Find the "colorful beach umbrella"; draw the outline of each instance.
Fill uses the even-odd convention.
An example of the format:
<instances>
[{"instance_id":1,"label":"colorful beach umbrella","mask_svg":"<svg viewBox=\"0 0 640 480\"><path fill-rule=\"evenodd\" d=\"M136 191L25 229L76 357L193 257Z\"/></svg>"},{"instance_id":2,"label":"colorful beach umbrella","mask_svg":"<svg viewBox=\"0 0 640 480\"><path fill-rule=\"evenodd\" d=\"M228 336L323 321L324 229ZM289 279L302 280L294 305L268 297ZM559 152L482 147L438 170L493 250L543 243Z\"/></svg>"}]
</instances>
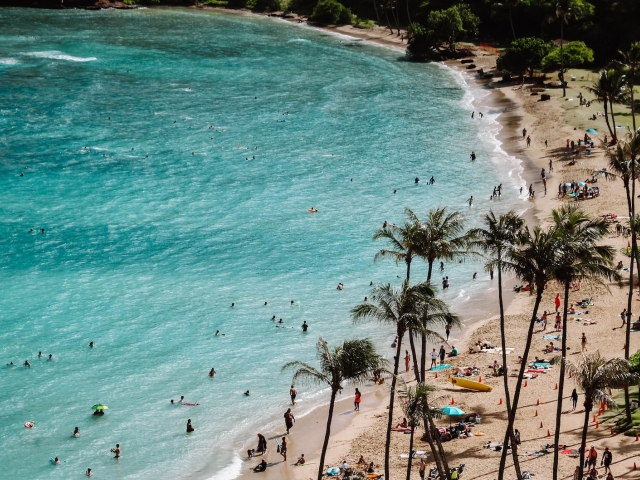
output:
<instances>
[{"instance_id":1,"label":"colorful beach umbrella","mask_svg":"<svg viewBox=\"0 0 640 480\"><path fill-rule=\"evenodd\" d=\"M578 182L578 186L581 187L585 186L585 183L583 182Z\"/></svg>"},{"instance_id":2,"label":"colorful beach umbrella","mask_svg":"<svg viewBox=\"0 0 640 480\"><path fill-rule=\"evenodd\" d=\"M586 130L586 132L592 134L597 135L597 131L595 129L591 128L590 128Z\"/></svg>"},{"instance_id":3,"label":"colorful beach umbrella","mask_svg":"<svg viewBox=\"0 0 640 480\"><path fill-rule=\"evenodd\" d=\"M105 410L109 408L107 405L99 404L95 404L97 405L92 406L92 410Z\"/></svg>"},{"instance_id":4,"label":"colorful beach umbrella","mask_svg":"<svg viewBox=\"0 0 640 480\"><path fill-rule=\"evenodd\" d=\"M450 417L450 428L451 426L451 417L455 417L464 416L465 412L457 407L453 406L446 406L441 409L442 413Z\"/></svg>"}]
</instances>

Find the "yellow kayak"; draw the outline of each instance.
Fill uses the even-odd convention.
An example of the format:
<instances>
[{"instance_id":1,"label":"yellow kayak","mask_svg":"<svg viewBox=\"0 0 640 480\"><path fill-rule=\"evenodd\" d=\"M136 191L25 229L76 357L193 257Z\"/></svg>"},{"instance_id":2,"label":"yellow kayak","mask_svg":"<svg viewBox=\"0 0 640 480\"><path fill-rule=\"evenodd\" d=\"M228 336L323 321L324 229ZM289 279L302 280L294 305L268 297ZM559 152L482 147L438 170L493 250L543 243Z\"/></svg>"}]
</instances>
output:
<instances>
[{"instance_id":1,"label":"yellow kayak","mask_svg":"<svg viewBox=\"0 0 640 480\"><path fill-rule=\"evenodd\" d=\"M452 384L460 387L479 391L488 392L492 391L493 389L491 386L475 381L463 378L455 377L451 376L448 380Z\"/></svg>"}]
</instances>

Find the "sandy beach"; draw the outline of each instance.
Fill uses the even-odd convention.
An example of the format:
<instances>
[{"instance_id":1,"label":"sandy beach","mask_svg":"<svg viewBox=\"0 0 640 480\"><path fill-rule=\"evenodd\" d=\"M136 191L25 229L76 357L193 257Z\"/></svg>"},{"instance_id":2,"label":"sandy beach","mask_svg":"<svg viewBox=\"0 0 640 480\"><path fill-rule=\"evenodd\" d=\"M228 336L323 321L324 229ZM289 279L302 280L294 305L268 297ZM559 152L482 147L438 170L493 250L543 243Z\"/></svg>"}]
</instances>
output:
<instances>
[{"instance_id":1,"label":"sandy beach","mask_svg":"<svg viewBox=\"0 0 640 480\"><path fill-rule=\"evenodd\" d=\"M562 99L560 90L545 91L551 95L550 101L541 102L539 95L532 94L529 84L483 82L492 91L476 108L476 112L496 108L502 110L499 121L503 127L498 136L504 150L522 161L524 179L536 190L530 222L546 223L552 210L568 200L558 198L558 184L573 180L583 181L591 170L608 166L602 141L607 132L604 117L588 122L587 117L603 107L595 102L590 109L577 108L567 99L577 99L579 91L591 99L585 88L596 76L592 73L583 81L570 82L566 99ZM498 316L491 316L456 334L462 341L461 355L451 360L453 366L475 366L480 369L483 382L493 387L493 392L485 393L456 388L447 382L447 374L429 375L429 382L438 386L441 406L454 403L468 413L477 413L482 421L472 431L483 434L443 443L450 466L466 463L465 478L496 479L500 453L482 448L487 442L501 442L506 424L506 411L502 378L492 376L491 366L495 360L501 362L500 354L468 353L470 346L479 340L499 345ZM382 472L388 401L388 387L370 387L362 411L354 415L350 398L342 400L336 408L327 458L327 466L342 464L343 459L353 466L362 454L367 462L373 461ZM629 278L623 273L622 285L612 284L605 287L582 283L580 290L571 293L570 303L592 296L595 304L587 313L568 320L569 361L575 361L580 351L580 336L584 331L589 339L588 352L600 351L606 357L624 357L624 330L620 328L619 312L626 307ZM522 444L519 448L522 470L533 472L538 480L551 479L553 455L535 456L541 445L553 443L559 370L555 369L529 381L522 394L515 426L522 433ZM587 438L588 445L595 445L600 453L607 446L613 453L612 470L615 478L640 478L633 464L640 462L640 455L634 437L611 435L612 422L603 421L597 429L593 423ZM526 293L514 294L510 289L516 279L507 279L505 287L508 305L506 321L508 347L515 349L508 358L509 369L514 374L520 367L516 360L523 350L534 298ZM326 424L326 406L301 419L292 433L287 464L292 464L300 453L305 453L308 462L317 462ZM624 218L626 211L625 193L621 182L599 179L600 197L580 202L581 208L594 217L612 213ZM575 386L571 378L566 378L564 412L560 442L570 449L579 447L584 412L580 398L576 410L571 412L568 397ZM314 477L313 465L303 468L286 465L272 447L266 456L270 467L263 479L302 479ZM326 30L387 45L403 47L400 37L381 27L370 30L361 30L346 26ZM590 156L579 155L574 166L567 165L573 156L565 153L565 143L568 138L576 141L584 135L585 126L597 129L596 147ZM393 478L405 478L407 463L398 455L408 452L409 435L393 433L391 449L391 474ZM530 356L545 357L543 350L548 341L541 336L555 333L551 324L544 333L538 325L535 330ZM474 64L486 72L495 68L496 56L475 47ZM570 478L579 460L568 455L560 455L560 478ZM556 294L562 292L561 286L550 284L544 295L540 310L555 311L553 301ZM619 251L627 245L627 239L612 232L605 242ZM470 82L477 78L457 61L449 61L449 67L462 69ZM394 423L402 420L401 405L396 396ZM640 338L631 333L631 353L640 348ZM414 449L430 451L428 445L416 436ZM507 479L515 478L510 455L507 460ZM544 191L540 173L542 168L547 169L547 192ZM521 132L524 127L532 141L528 148ZM509 377L510 389L512 395L518 378ZM618 252L615 261L629 262L627 257ZM412 477L418 478L418 462L414 462ZM415 384L411 374L405 374L407 383ZM492 301L497 305L497 299L484 298L484 305ZM429 457L428 469L435 465ZM242 468L245 473L249 466L247 461ZM553 170L549 171L549 161L553 161ZM440 426L449 422L443 417ZM287 20L298 22L297 17Z\"/></svg>"}]
</instances>

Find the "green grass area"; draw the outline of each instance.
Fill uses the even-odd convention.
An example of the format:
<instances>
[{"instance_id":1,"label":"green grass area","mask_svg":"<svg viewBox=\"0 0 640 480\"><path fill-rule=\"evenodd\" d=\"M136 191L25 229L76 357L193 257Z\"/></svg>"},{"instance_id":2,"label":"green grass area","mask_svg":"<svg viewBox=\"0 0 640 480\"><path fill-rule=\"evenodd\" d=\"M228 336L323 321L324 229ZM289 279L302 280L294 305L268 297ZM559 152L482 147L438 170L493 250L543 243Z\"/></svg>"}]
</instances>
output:
<instances>
[{"instance_id":1,"label":"green grass area","mask_svg":"<svg viewBox=\"0 0 640 480\"><path fill-rule=\"evenodd\" d=\"M364 19L360 18L355 15L353 15L353 19L352 24L355 28L366 29L372 29L375 24L376 23L372 20Z\"/></svg>"},{"instance_id":2,"label":"green grass area","mask_svg":"<svg viewBox=\"0 0 640 480\"><path fill-rule=\"evenodd\" d=\"M608 410L603 413L601 417L598 417L601 424L607 422L606 428L613 427L616 433L624 433L625 436L635 436L636 434L640 434L640 408L636 409L631 415L632 421L630 425L626 424L624 391L620 390L613 395L613 397L619 408L618 410L614 409ZM637 385L630 388L630 396L631 400L638 400L638 387Z\"/></svg>"}]
</instances>

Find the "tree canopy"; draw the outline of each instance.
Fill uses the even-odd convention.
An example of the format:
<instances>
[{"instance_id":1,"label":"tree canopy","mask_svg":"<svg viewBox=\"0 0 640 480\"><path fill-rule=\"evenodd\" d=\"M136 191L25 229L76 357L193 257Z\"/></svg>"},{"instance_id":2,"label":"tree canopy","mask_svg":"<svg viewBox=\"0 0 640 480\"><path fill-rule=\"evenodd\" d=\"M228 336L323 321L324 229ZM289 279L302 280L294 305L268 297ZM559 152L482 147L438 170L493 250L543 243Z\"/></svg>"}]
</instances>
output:
<instances>
[{"instance_id":1,"label":"tree canopy","mask_svg":"<svg viewBox=\"0 0 640 480\"><path fill-rule=\"evenodd\" d=\"M542 39L533 37L515 39L511 44L497 59L497 68L502 71L523 75L527 70L532 78L534 70L541 68L543 59L547 56L551 48Z\"/></svg>"},{"instance_id":2,"label":"tree canopy","mask_svg":"<svg viewBox=\"0 0 640 480\"><path fill-rule=\"evenodd\" d=\"M594 61L594 55L593 50L588 47L583 41L574 41L563 45L564 64L565 70L569 68L575 68ZM543 58L541 66L543 70L547 71L552 70L559 69L561 64L561 55L560 48L557 47L552 50Z\"/></svg>"}]
</instances>

